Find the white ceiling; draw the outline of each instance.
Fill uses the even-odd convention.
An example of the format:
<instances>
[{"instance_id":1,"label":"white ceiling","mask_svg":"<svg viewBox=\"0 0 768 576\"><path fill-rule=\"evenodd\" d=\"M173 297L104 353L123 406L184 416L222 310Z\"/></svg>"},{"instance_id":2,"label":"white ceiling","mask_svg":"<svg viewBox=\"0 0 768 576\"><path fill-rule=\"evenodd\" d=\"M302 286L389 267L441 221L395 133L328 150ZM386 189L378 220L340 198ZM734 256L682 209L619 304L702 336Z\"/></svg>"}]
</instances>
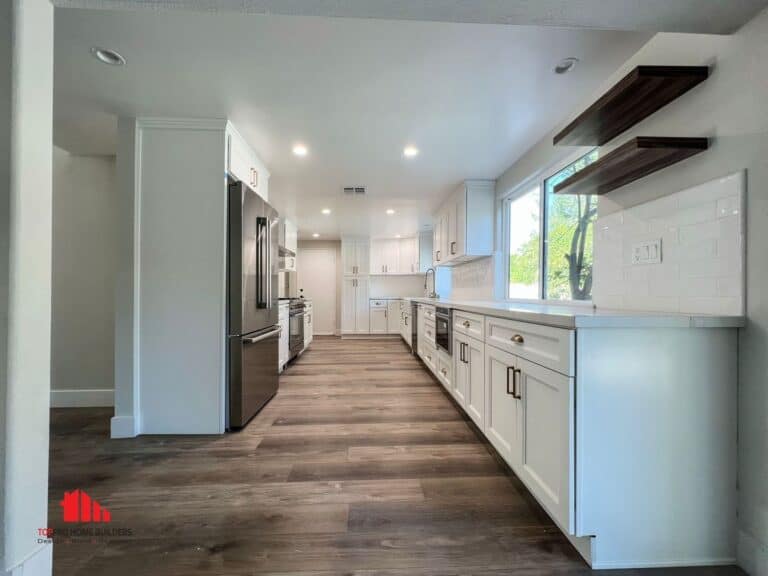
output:
<instances>
[{"instance_id":1,"label":"white ceiling","mask_svg":"<svg viewBox=\"0 0 768 576\"><path fill-rule=\"evenodd\" d=\"M271 201L280 212L296 219L303 238L317 231L324 238L357 233L379 235L409 234L429 223L433 207L465 178L494 178L560 121L573 114L604 80L650 37L644 33L510 26L222 13L70 10L56 10L55 50L55 143L77 154L114 154L116 115L153 115L230 118L272 171ZM128 60L125 68L108 67L89 56L92 45L116 49ZM572 73L559 77L550 70L564 56L577 56L582 62ZM344 185L366 185L369 192L367 198L350 200L340 192ZM402 158L402 146L413 143L422 151L413 161ZM310 155L299 160L290 149L297 140L307 144ZM319 214L324 206L334 210L330 217ZM383 213L389 207L396 209L394 217Z\"/></svg>"},{"instance_id":2,"label":"white ceiling","mask_svg":"<svg viewBox=\"0 0 768 576\"><path fill-rule=\"evenodd\" d=\"M766 0L473 0L183 0L53 0L56 6L104 9L142 8L158 10L181 9L258 14L270 14L389 19L449 22L595 28L599 29L727 34L735 31L767 4Z\"/></svg>"}]
</instances>

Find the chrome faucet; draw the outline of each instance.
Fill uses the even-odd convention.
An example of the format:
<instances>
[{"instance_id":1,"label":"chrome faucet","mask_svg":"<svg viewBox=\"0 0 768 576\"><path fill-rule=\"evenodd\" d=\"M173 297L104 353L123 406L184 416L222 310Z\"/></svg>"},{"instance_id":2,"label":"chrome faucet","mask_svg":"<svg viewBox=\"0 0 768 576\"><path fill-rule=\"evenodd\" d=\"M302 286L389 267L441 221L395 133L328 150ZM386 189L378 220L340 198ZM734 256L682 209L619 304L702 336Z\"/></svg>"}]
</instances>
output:
<instances>
[{"instance_id":1,"label":"chrome faucet","mask_svg":"<svg viewBox=\"0 0 768 576\"><path fill-rule=\"evenodd\" d=\"M434 268L430 267L425 273L424 288L425 293L428 298L439 298L439 297L435 290L435 283L436 279L435 276L436 272ZM432 288L431 292L428 292L428 283L430 271L432 274Z\"/></svg>"}]
</instances>

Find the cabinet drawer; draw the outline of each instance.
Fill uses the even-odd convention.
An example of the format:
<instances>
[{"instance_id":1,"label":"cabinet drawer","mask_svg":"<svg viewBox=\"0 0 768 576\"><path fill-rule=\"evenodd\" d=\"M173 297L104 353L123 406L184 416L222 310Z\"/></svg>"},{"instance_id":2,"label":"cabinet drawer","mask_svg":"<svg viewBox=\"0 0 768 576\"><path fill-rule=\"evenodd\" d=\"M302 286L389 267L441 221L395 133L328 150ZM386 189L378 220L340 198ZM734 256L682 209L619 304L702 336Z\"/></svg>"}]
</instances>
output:
<instances>
[{"instance_id":1,"label":"cabinet drawer","mask_svg":"<svg viewBox=\"0 0 768 576\"><path fill-rule=\"evenodd\" d=\"M458 310L454 310L453 315L453 327L454 331L482 340L484 339L484 317L481 315L474 314Z\"/></svg>"},{"instance_id":2,"label":"cabinet drawer","mask_svg":"<svg viewBox=\"0 0 768 576\"><path fill-rule=\"evenodd\" d=\"M425 319L424 326L424 339L431 344L432 347L436 347L435 338L436 332L435 322Z\"/></svg>"},{"instance_id":3,"label":"cabinet drawer","mask_svg":"<svg viewBox=\"0 0 768 576\"><path fill-rule=\"evenodd\" d=\"M388 304L387 300L377 300L371 299L370 302L370 307L375 308L386 308Z\"/></svg>"},{"instance_id":4,"label":"cabinet drawer","mask_svg":"<svg viewBox=\"0 0 768 576\"><path fill-rule=\"evenodd\" d=\"M452 388L453 374L453 366L452 357L441 349L437 351L437 377L448 391L451 392Z\"/></svg>"},{"instance_id":5,"label":"cabinet drawer","mask_svg":"<svg viewBox=\"0 0 768 576\"><path fill-rule=\"evenodd\" d=\"M430 320L434 323L435 319L435 308L432 306L425 306L427 305L423 306L424 314L425 319Z\"/></svg>"},{"instance_id":6,"label":"cabinet drawer","mask_svg":"<svg viewBox=\"0 0 768 576\"><path fill-rule=\"evenodd\" d=\"M421 357L425 364L433 373L437 375L438 371L438 362L437 351L434 345L432 345L428 342L424 342L421 347Z\"/></svg>"},{"instance_id":7,"label":"cabinet drawer","mask_svg":"<svg viewBox=\"0 0 768 576\"><path fill-rule=\"evenodd\" d=\"M574 331L525 322L521 322L493 317L486 317L485 326L485 340L487 344L512 353L520 357L569 376L574 376Z\"/></svg>"}]
</instances>

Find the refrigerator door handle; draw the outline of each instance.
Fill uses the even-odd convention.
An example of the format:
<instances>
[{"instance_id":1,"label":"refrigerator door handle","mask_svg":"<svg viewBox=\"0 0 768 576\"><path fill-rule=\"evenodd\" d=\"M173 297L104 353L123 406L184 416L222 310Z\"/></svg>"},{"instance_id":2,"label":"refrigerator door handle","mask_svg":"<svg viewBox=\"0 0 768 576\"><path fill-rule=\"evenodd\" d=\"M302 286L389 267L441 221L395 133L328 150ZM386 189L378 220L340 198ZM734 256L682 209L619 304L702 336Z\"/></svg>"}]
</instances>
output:
<instances>
[{"instance_id":1,"label":"refrigerator door handle","mask_svg":"<svg viewBox=\"0 0 768 576\"><path fill-rule=\"evenodd\" d=\"M244 338L243 342L247 344L253 344L267 339L275 335L280 335L282 331L282 327L278 327L277 329L261 335L251 338Z\"/></svg>"}]
</instances>

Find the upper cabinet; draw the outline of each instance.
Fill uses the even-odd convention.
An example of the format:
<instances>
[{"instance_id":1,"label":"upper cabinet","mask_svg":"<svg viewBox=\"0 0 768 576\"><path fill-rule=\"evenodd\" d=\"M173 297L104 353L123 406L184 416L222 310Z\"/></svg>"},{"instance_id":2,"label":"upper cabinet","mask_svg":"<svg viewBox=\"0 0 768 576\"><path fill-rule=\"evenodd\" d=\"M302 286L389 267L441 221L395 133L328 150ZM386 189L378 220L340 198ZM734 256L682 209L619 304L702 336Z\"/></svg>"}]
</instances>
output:
<instances>
[{"instance_id":1,"label":"upper cabinet","mask_svg":"<svg viewBox=\"0 0 768 576\"><path fill-rule=\"evenodd\" d=\"M369 271L369 255L370 245L368 239L345 239L342 240L342 258L343 274L347 276L368 275Z\"/></svg>"},{"instance_id":2,"label":"upper cabinet","mask_svg":"<svg viewBox=\"0 0 768 576\"><path fill-rule=\"evenodd\" d=\"M264 200L268 202L268 183L270 175L265 166L232 124L228 124L226 131L226 163L229 176L246 184L260 195Z\"/></svg>"},{"instance_id":3,"label":"upper cabinet","mask_svg":"<svg viewBox=\"0 0 768 576\"><path fill-rule=\"evenodd\" d=\"M495 196L495 180L468 180L441 206L434 218L434 230L433 261L434 265L454 265L478 258L492 255L494 250Z\"/></svg>"},{"instance_id":4,"label":"upper cabinet","mask_svg":"<svg viewBox=\"0 0 768 576\"><path fill-rule=\"evenodd\" d=\"M372 240L370 244L370 275L407 275L420 273L418 237L407 237L409 238L381 239Z\"/></svg>"},{"instance_id":5,"label":"upper cabinet","mask_svg":"<svg viewBox=\"0 0 768 576\"><path fill-rule=\"evenodd\" d=\"M420 234L418 238L418 251L419 273L425 273L433 264L433 231L425 231Z\"/></svg>"}]
</instances>

